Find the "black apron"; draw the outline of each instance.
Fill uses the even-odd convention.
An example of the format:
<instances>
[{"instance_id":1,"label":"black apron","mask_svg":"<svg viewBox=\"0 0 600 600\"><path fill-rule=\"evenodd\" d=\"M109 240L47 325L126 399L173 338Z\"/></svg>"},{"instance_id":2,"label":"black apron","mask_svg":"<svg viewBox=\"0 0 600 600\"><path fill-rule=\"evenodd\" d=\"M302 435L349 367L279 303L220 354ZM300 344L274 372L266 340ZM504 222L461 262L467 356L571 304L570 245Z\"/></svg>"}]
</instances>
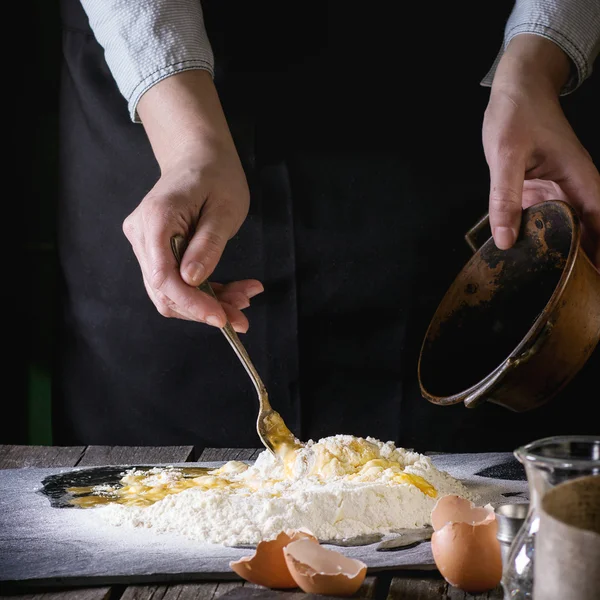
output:
<instances>
[{"instance_id":1,"label":"black apron","mask_svg":"<svg viewBox=\"0 0 600 600\"><path fill-rule=\"evenodd\" d=\"M216 61L215 79L251 188L250 215L228 245L212 281L258 278L266 287L246 312L252 326L242 339L266 385L273 405L296 435L305 440L342 433L386 439L418 450L464 451L505 450L546 435L591 432L590 399L579 392L590 384L594 359L559 399L531 413L518 415L490 403L471 411L461 405L441 407L428 403L419 393L416 364L425 329L440 299L469 256L463 233L487 210L488 172L481 145L481 123L490 90L478 84L495 58L512 3L478 6L450 2L434 10L428 5L400 14L388 3L353 7L343 2L251 3L205 0L202 6ZM161 317L146 294L138 265L121 225L157 180L159 171L142 126L133 123L78 1L62 0L64 59L61 92L61 184L58 223L61 295L53 397L54 444L260 446L256 431L257 400L252 384L222 334L210 326Z\"/></svg>"}]
</instances>

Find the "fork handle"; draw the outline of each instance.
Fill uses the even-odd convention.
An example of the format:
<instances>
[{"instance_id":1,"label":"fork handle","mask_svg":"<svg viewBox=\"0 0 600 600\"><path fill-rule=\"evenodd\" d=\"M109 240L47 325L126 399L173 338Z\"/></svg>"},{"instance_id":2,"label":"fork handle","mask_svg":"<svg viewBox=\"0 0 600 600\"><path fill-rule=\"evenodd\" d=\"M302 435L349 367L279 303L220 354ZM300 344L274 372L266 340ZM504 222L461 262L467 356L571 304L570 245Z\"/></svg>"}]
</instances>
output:
<instances>
[{"instance_id":1,"label":"fork handle","mask_svg":"<svg viewBox=\"0 0 600 600\"><path fill-rule=\"evenodd\" d=\"M251 360L246 350L229 321L227 321L225 325L221 330L230 344L249 375L256 389L261 407L261 409L266 409L270 408L266 388Z\"/></svg>"},{"instance_id":2,"label":"fork handle","mask_svg":"<svg viewBox=\"0 0 600 600\"><path fill-rule=\"evenodd\" d=\"M256 389L261 407L261 409L270 409L266 388L251 360L245 348L239 338L231 323L227 320L221 331L228 341L250 377ZM187 241L182 234L176 234L171 239L171 248L179 266L187 245ZM218 300L215 293L207 280L196 287L201 291L209 295Z\"/></svg>"}]
</instances>

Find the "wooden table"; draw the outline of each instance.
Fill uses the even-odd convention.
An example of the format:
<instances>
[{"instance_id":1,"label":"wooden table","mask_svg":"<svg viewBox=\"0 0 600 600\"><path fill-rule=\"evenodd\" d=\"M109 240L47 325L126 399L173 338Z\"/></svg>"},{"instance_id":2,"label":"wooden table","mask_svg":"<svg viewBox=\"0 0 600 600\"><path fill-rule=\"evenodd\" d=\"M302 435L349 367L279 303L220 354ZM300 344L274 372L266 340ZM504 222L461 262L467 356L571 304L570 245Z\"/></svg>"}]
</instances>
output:
<instances>
[{"instance_id":1,"label":"wooden table","mask_svg":"<svg viewBox=\"0 0 600 600\"><path fill-rule=\"evenodd\" d=\"M35 467L41 468L133 464L151 464L200 461L253 460L261 450L252 449L217 449L207 448L198 453L193 446L145 447L119 447L89 446L73 447L0 445L0 469ZM247 599L261 600L258 593L263 589L245 582L212 582L202 583L151 585L118 585L97 587L42 590L38 588L27 593L23 590L1 590L2 598L40 600L214 600L233 590L239 590ZM466 593L447 584L436 570L411 572L407 571L387 572L369 575L355 597L367 600L502 600L503 595L500 587L487 593L474 595ZM307 593L279 592L280 600L306 600ZM319 596L313 596L312 600L319 600Z\"/></svg>"}]
</instances>

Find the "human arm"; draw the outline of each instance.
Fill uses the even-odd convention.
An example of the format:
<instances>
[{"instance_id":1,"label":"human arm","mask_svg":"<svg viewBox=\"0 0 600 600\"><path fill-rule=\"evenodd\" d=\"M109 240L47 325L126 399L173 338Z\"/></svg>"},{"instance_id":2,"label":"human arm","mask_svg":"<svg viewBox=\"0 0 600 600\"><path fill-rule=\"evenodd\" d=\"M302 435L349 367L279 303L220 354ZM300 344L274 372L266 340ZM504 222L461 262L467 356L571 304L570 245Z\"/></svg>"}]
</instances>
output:
<instances>
[{"instance_id":1,"label":"human arm","mask_svg":"<svg viewBox=\"0 0 600 600\"><path fill-rule=\"evenodd\" d=\"M249 195L247 184L213 81L213 55L204 26L202 10L197 0L81 0L95 36L104 49L107 64L127 104L131 120L143 124L161 171L160 179L123 224L124 231L138 260L148 295L162 315L206 322L222 327L226 315L238 332L246 331L249 323L240 310L249 305L249 299L262 291L262 284L255 280L243 280L226 285L212 284L221 303L193 288L213 272L227 242L239 229L248 211ZM176 233L192 236L179 271L170 249L170 237ZM203 273L196 267L196 275L191 277L192 262L202 266Z\"/></svg>"},{"instance_id":2,"label":"human arm","mask_svg":"<svg viewBox=\"0 0 600 600\"><path fill-rule=\"evenodd\" d=\"M210 74L203 70L188 70L166 78L147 91L138 103L138 111L161 171L161 177L153 188L126 219L122 226L140 264L148 293L163 316L188 318L221 327L226 315L238 332L246 332L249 323L240 310L249 306L249 299L264 290L258 280L237 281L215 289L222 305L193 287L208 278L216 267L228 241L242 225L249 209L249 193L245 176ZM170 238L178 233L191 237L179 270L170 249Z\"/></svg>"},{"instance_id":3,"label":"human arm","mask_svg":"<svg viewBox=\"0 0 600 600\"><path fill-rule=\"evenodd\" d=\"M490 76L483 83L492 85L483 123L483 145L490 172L490 188L489 203L490 223L496 244L501 248L508 248L514 243L520 222L521 209L546 199L557 198L571 202L581 218L583 230L583 245L593 262L600 268L600 175L589 154L578 140L561 107L560 97L577 89L592 72L592 65L600 50L600 5L591 0L569 0L542 3L538 0L524 0L516 2L505 31L505 44ZM576 25L582 22L586 25L578 29ZM534 25L536 19L544 24ZM533 32L527 33L526 26Z\"/></svg>"}]
</instances>

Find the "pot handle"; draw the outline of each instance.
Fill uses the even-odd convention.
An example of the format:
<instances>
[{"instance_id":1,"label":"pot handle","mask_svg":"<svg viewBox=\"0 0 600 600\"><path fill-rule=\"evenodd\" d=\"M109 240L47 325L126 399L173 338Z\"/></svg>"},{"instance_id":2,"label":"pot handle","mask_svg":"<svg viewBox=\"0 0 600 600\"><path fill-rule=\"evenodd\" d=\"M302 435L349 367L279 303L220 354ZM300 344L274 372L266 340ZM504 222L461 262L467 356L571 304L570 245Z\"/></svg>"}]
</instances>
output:
<instances>
[{"instance_id":1,"label":"pot handle","mask_svg":"<svg viewBox=\"0 0 600 600\"><path fill-rule=\"evenodd\" d=\"M465 235L465 240L475 254L479 248L491 235L491 231L490 229L486 238L482 235L484 229L489 229L489 213L486 213Z\"/></svg>"},{"instance_id":2,"label":"pot handle","mask_svg":"<svg viewBox=\"0 0 600 600\"><path fill-rule=\"evenodd\" d=\"M484 401L484 397L488 391L492 389L511 371L530 360L539 350L547 338L553 327L552 321L547 321L543 329L533 344L526 350L518 356L510 358L503 363L497 373L486 382L482 387L468 395L464 400L464 405L468 408L474 408Z\"/></svg>"}]
</instances>

